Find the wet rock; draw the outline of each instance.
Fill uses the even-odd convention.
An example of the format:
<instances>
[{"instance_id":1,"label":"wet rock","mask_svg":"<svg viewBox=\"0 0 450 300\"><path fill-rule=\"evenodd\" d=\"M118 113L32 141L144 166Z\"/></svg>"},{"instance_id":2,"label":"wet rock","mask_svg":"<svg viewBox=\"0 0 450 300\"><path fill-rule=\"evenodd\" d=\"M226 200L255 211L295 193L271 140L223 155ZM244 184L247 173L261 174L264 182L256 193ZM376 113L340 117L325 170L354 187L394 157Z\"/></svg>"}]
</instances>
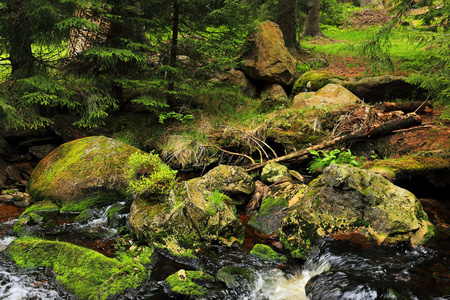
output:
<instances>
[{"instance_id":1,"label":"wet rock","mask_svg":"<svg viewBox=\"0 0 450 300\"><path fill-rule=\"evenodd\" d=\"M131 232L139 241L149 244L158 243L166 247L172 252L181 254L185 253L185 249L196 249L200 246L210 245L216 243L231 244L235 242L242 242L244 235L244 227L231 206L227 202L228 197L218 192L212 192L205 190L194 181L182 182L171 195L166 201L152 201L139 196L133 203L130 210L129 223Z\"/></svg>"},{"instance_id":2,"label":"wet rock","mask_svg":"<svg viewBox=\"0 0 450 300\"><path fill-rule=\"evenodd\" d=\"M254 282L257 277L257 273L249 268L238 267L230 266L225 266L219 270L216 274L217 279L225 283L227 287L233 289L237 289L240 287L248 287Z\"/></svg>"},{"instance_id":3,"label":"wet rock","mask_svg":"<svg viewBox=\"0 0 450 300\"><path fill-rule=\"evenodd\" d=\"M270 183L274 183L278 181L287 180L291 180L292 178L287 167L281 164L275 162L271 162L267 164L266 164L262 170L261 174L261 178L263 182Z\"/></svg>"},{"instance_id":4,"label":"wet rock","mask_svg":"<svg viewBox=\"0 0 450 300\"><path fill-rule=\"evenodd\" d=\"M300 108L320 107L322 108L326 107L335 108L344 107L357 104L364 104L361 100L348 90L340 85L336 84L328 84L315 93L312 97L308 97L303 93L300 94L294 97L293 103L293 107Z\"/></svg>"},{"instance_id":5,"label":"wet rock","mask_svg":"<svg viewBox=\"0 0 450 300\"><path fill-rule=\"evenodd\" d=\"M402 242L407 242L416 245L428 239L433 233L434 226L430 223L420 203L412 193L393 184L378 174L346 165L339 165L333 164L325 169L323 174L311 182L303 197L291 208L282 222L280 229L281 241L291 252L293 256L303 257L309 250L317 237L339 232L350 232L354 230L359 230L373 236L378 243L391 244Z\"/></svg>"},{"instance_id":6,"label":"wet rock","mask_svg":"<svg viewBox=\"0 0 450 300\"><path fill-rule=\"evenodd\" d=\"M286 86L292 85L296 78L296 62L285 46L281 30L278 25L270 21L267 21L260 24L256 32L247 38L249 50L242 56L242 70L251 78L280 84Z\"/></svg>"},{"instance_id":7,"label":"wet rock","mask_svg":"<svg viewBox=\"0 0 450 300\"><path fill-rule=\"evenodd\" d=\"M141 151L129 145L103 136L94 136L66 143L60 146L53 151L37 165L33 172L29 182L28 189L32 202L48 199L60 206L62 212L80 212L87 208L117 202L123 201L129 197L126 193L128 182L123 175L128 166L128 157L133 153Z\"/></svg>"},{"instance_id":8,"label":"wet rock","mask_svg":"<svg viewBox=\"0 0 450 300\"><path fill-rule=\"evenodd\" d=\"M258 212L252 217L248 223L248 225L261 231L265 234L269 235L278 233L281 222L286 215L289 207L293 205L291 201L297 199L304 191L306 185L293 182L284 182L279 184L272 186L269 191L266 198L262 202L261 206Z\"/></svg>"}]
</instances>

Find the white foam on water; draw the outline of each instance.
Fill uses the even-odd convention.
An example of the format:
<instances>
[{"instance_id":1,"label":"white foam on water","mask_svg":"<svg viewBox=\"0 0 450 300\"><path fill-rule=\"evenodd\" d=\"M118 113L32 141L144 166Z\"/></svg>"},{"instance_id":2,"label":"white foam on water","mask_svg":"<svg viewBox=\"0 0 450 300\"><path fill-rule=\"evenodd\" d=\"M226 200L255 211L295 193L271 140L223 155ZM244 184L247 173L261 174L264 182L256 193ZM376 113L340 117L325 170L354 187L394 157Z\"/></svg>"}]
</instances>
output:
<instances>
[{"instance_id":1,"label":"white foam on water","mask_svg":"<svg viewBox=\"0 0 450 300\"><path fill-rule=\"evenodd\" d=\"M0 300L11 300L34 299L40 300L55 299L61 299L57 291L47 290L32 281L31 278L25 275L15 275L5 271L1 270L2 267L0 265Z\"/></svg>"},{"instance_id":2,"label":"white foam on water","mask_svg":"<svg viewBox=\"0 0 450 300\"><path fill-rule=\"evenodd\" d=\"M11 243L16 237L11 236L8 236L0 238L0 251L4 251Z\"/></svg>"},{"instance_id":3,"label":"white foam on water","mask_svg":"<svg viewBox=\"0 0 450 300\"><path fill-rule=\"evenodd\" d=\"M305 263L303 271L299 274L291 276L286 276L280 269L273 269L263 274L259 274L257 279L253 284L251 294L241 297L241 300L259 300L263 299L272 300L306 300L307 298L305 288L308 281L313 277L329 270L330 264L328 261L328 256L321 256L317 262L309 261Z\"/></svg>"}]
</instances>

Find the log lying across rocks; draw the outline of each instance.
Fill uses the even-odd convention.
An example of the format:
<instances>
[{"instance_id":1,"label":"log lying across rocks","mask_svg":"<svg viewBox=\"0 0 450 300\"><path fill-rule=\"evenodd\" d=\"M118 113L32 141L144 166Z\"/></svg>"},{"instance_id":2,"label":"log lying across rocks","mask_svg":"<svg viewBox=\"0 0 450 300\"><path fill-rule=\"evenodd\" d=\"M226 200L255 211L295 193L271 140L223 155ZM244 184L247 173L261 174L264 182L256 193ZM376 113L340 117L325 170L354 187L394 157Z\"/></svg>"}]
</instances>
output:
<instances>
[{"instance_id":1,"label":"log lying across rocks","mask_svg":"<svg viewBox=\"0 0 450 300\"><path fill-rule=\"evenodd\" d=\"M363 139L372 138L376 138L390 133L395 130L409 128L415 126L420 125L422 121L421 117L414 113L411 113L407 115L378 125L369 126L363 129L355 131L349 134L318 144L314 146L291 153L280 157L257 164L253 164L245 168L247 172L255 170L263 167L270 162L279 162L294 159L301 160L307 158L311 150L315 150L315 151L338 146Z\"/></svg>"}]
</instances>

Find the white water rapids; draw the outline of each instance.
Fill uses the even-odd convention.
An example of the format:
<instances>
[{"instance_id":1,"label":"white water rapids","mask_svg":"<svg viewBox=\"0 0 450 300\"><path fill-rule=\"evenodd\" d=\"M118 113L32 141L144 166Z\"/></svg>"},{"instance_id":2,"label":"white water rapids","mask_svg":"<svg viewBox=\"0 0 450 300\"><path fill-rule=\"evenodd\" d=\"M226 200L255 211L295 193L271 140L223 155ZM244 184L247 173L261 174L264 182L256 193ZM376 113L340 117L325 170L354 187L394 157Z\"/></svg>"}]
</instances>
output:
<instances>
[{"instance_id":1,"label":"white water rapids","mask_svg":"<svg viewBox=\"0 0 450 300\"><path fill-rule=\"evenodd\" d=\"M329 270L330 266L327 255L325 255L320 257L318 261L308 260L306 261L302 272L299 274L287 277L280 269L273 269L263 274L259 274L257 280L253 283L251 295L243 296L240 300L259 300L263 299L272 300L303 300L307 299L305 287L310 278Z\"/></svg>"}]
</instances>

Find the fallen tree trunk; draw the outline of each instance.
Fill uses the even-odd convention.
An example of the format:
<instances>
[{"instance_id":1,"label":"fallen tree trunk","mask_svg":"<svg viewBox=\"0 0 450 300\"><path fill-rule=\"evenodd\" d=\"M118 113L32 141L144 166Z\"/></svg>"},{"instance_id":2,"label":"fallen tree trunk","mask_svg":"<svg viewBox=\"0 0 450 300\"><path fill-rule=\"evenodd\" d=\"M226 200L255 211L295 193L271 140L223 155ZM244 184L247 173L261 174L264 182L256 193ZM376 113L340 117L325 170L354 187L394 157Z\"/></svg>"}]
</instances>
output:
<instances>
[{"instance_id":1,"label":"fallen tree trunk","mask_svg":"<svg viewBox=\"0 0 450 300\"><path fill-rule=\"evenodd\" d=\"M388 102L381 103L376 105L376 108L382 110L383 112L398 111L402 111L406 113L415 112L417 111L423 113L428 113L432 112L432 105L430 102L426 101L425 102L421 101L415 101L411 102L406 102L402 103Z\"/></svg>"},{"instance_id":2,"label":"fallen tree trunk","mask_svg":"<svg viewBox=\"0 0 450 300\"><path fill-rule=\"evenodd\" d=\"M403 117L386 122L378 125L370 126L343 136L318 144L314 146L291 153L262 163L251 165L245 169L249 172L263 167L270 162L280 162L296 158L297 159L304 157L306 158L311 150L316 150L314 151L325 149L334 146L334 147L358 140L369 138L374 138L391 133L392 131L416 126L421 124L421 117L414 113L412 113Z\"/></svg>"}]
</instances>

